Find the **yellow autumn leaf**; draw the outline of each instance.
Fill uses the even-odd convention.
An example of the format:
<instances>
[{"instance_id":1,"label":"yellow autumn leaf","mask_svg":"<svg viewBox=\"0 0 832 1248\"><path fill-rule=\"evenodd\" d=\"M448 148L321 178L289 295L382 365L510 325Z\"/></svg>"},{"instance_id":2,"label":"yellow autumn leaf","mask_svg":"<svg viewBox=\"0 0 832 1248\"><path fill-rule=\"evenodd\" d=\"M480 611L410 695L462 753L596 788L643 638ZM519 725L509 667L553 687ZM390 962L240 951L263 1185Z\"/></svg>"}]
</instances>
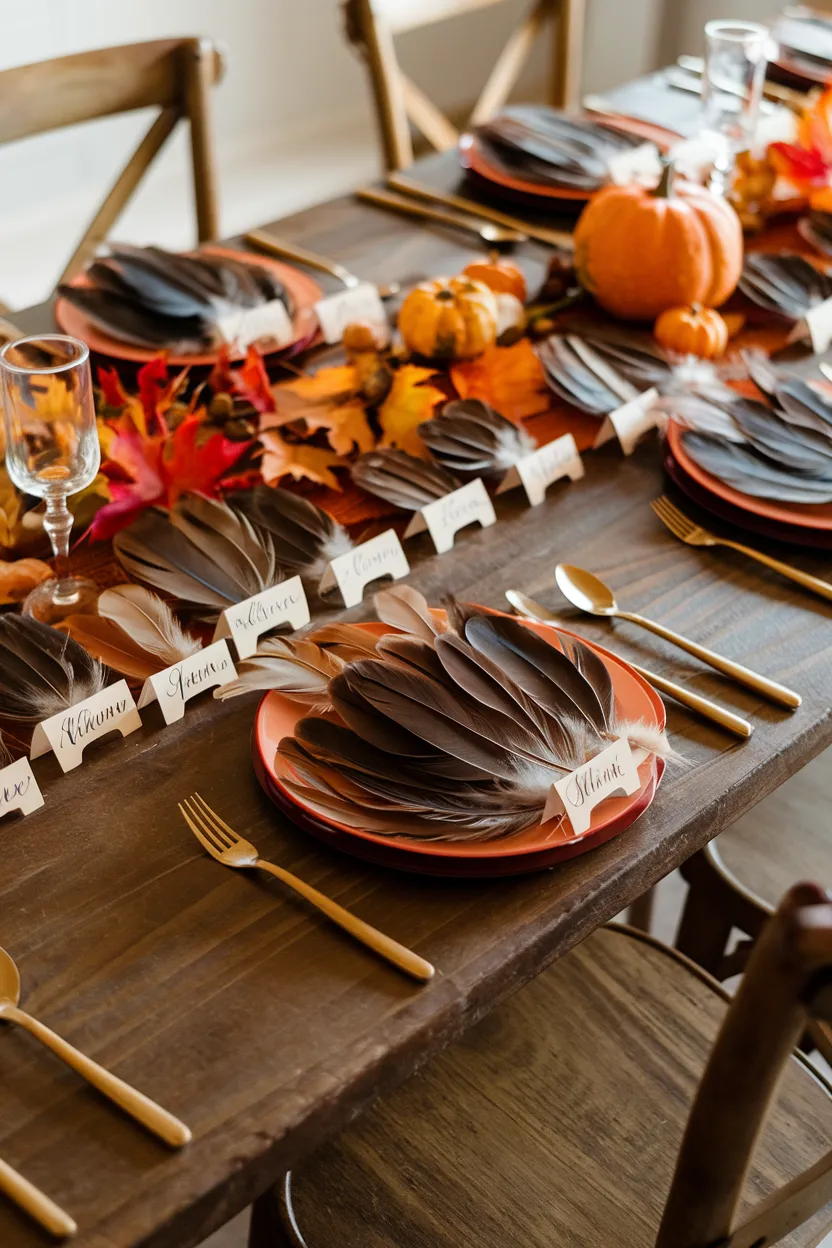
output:
<instances>
[{"instance_id":1,"label":"yellow autumn leaf","mask_svg":"<svg viewBox=\"0 0 832 1248\"><path fill-rule=\"evenodd\" d=\"M265 451L260 466L266 484L273 485L286 476L290 476L295 480L307 479L337 491L342 489L331 469L344 466L344 461L332 451L302 443L287 443L278 432L268 431L260 434L260 441Z\"/></svg>"},{"instance_id":2,"label":"yellow autumn leaf","mask_svg":"<svg viewBox=\"0 0 832 1248\"><path fill-rule=\"evenodd\" d=\"M428 457L428 452L417 431L420 424L430 419L437 403L445 399L445 393L433 386L423 384L430 378L436 375L435 370L410 364L404 364L394 374L390 392L378 411L379 423L384 434L380 446L397 447L415 456Z\"/></svg>"}]
</instances>

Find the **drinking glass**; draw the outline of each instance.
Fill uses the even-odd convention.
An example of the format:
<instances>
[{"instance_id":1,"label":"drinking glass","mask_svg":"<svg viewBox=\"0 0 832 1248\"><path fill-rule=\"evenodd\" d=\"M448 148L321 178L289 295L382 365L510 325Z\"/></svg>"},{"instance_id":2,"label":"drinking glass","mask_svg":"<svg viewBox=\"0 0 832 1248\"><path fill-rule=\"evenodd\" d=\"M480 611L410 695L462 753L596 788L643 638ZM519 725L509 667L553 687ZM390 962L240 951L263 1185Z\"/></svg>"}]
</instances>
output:
<instances>
[{"instance_id":1,"label":"drinking glass","mask_svg":"<svg viewBox=\"0 0 832 1248\"><path fill-rule=\"evenodd\" d=\"M91 609L98 595L93 582L69 575L69 542L73 519L67 505L67 497L80 491L93 482L101 461L87 345L73 338L59 335L46 335L10 341L0 351L0 376L6 436L6 465L12 481L21 492L45 499L44 527L53 547L56 575L33 590L24 602L23 612L52 625L69 615Z\"/></svg>"},{"instance_id":2,"label":"drinking glass","mask_svg":"<svg viewBox=\"0 0 832 1248\"><path fill-rule=\"evenodd\" d=\"M704 137L711 143L715 154L711 187L723 195L729 186L737 154L752 147L757 122L767 62L773 54L775 46L768 28L756 23L714 19L705 24L706 50L705 70L702 83L702 109Z\"/></svg>"}]
</instances>

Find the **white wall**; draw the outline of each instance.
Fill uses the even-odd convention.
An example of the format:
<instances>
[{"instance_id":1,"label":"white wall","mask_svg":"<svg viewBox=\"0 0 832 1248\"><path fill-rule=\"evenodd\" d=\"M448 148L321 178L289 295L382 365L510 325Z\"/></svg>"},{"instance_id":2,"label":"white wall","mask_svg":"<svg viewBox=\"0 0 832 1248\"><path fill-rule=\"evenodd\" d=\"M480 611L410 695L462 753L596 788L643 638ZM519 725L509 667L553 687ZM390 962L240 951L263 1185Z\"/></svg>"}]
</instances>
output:
<instances>
[{"instance_id":1,"label":"white wall","mask_svg":"<svg viewBox=\"0 0 832 1248\"><path fill-rule=\"evenodd\" d=\"M230 233L335 194L371 177L377 169L377 148L364 70L342 38L337 0L27 0L26 4L0 0L0 69L91 48L175 34L205 34L225 44L230 72L216 95L215 116L221 179L223 233ZM0 297L17 306L45 297L72 246L149 119L136 116L117 118L0 148ZM402 37L399 50L408 71L445 107L461 106L472 99L526 0L509 0L501 6ZM663 0L589 0L585 89L598 92L654 66ZM184 137L179 135L154 168L116 232L123 238L181 246L189 244L193 230ZM547 49L541 45L523 82L525 96L537 94L544 79Z\"/></svg>"}]
</instances>

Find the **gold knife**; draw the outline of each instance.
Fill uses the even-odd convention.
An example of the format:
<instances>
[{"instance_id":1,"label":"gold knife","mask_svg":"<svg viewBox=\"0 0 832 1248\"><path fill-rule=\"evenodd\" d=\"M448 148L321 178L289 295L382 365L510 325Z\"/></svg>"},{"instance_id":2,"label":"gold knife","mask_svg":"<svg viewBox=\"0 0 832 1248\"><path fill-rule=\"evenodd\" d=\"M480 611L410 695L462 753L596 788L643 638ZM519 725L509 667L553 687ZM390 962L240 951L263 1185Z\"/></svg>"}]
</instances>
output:
<instances>
[{"instance_id":1,"label":"gold knife","mask_svg":"<svg viewBox=\"0 0 832 1248\"><path fill-rule=\"evenodd\" d=\"M673 697L677 701L742 738L747 739L753 733L753 726L747 721L708 699L664 677L647 670L629 660L625 660L639 675L659 691ZM521 614L538 622L556 625L560 623L554 613L519 591L507 590L505 596L513 608Z\"/></svg>"},{"instance_id":2,"label":"gold knife","mask_svg":"<svg viewBox=\"0 0 832 1248\"><path fill-rule=\"evenodd\" d=\"M388 176L386 185L400 193L483 218L493 223L521 231L530 238L552 246L573 249L572 233L533 224L456 194L443 192L400 173L393 173Z\"/></svg>"}]
</instances>

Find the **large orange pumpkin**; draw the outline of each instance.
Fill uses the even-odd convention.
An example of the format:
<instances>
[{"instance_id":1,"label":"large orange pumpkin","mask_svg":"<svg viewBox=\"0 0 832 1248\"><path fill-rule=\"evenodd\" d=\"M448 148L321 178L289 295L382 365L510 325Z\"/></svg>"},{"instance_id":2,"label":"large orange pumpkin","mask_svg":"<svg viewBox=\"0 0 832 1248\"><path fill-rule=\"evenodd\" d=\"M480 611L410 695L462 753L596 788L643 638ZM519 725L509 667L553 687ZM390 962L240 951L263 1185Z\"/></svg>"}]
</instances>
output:
<instances>
[{"instance_id":1,"label":"large orange pumpkin","mask_svg":"<svg viewBox=\"0 0 832 1248\"><path fill-rule=\"evenodd\" d=\"M741 273L743 256L742 228L734 207L697 184L674 180L672 164L666 165L659 185L653 191L636 184L605 187L593 196L579 219L574 233L576 270L582 285L609 312L623 319L652 320L667 308L696 302L713 308L723 303L735 289Z\"/></svg>"},{"instance_id":2,"label":"large orange pumpkin","mask_svg":"<svg viewBox=\"0 0 832 1248\"><path fill-rule=\"evenodd\" d=\"M483 283L463 275L455 278L438 278L421 283L408 293L399 312L398 327L406 346L416 354L438 360L464 360L477 356L496 341L498 329L498 306L495 294Z\"/></svg>"}]
</instances>

